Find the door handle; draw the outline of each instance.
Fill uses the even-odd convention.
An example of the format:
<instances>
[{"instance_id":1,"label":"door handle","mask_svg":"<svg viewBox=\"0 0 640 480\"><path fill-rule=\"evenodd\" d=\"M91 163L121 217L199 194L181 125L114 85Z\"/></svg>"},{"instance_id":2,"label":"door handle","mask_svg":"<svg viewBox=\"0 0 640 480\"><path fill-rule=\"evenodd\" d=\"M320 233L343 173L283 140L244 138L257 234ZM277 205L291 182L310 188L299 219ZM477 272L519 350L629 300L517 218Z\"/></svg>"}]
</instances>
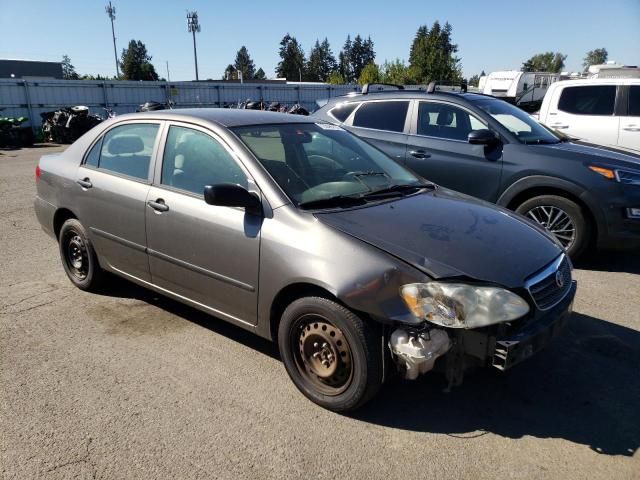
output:
<instances>
[{"instance_id":1,"label":"door handle","mask_svg":"<svg viewBox=\"0 0 640 480\"><path fill-rule=\"evenodd\" d=\"M556 124L551 124L551 127L555 129L565 129L569 128L569 126L565 124L558 123Z\"/></svg>"},{"instance_id":2,"label":"door handle","mask_svg":"<svg viewBox=\"0 0 640 480\"><path fill-rule=\"evenodd\" d=\"M150 207L158 212L165 212L169 210L169 206L165 204L164 199L160 198L155 201L149 201L148 204Z\"/></svg>"},{"instance_id":3,"label":"door handle","mask_svg":"<svg viewBox=\"0 0 640 480\"><path fill-rule=\"evenodd\" d=\"M77 180L77 183L84 189L88 189L92 187L92 184L89 178L87 177L83 178L85 179L81 179Z\"/></svg>"},{"instance_id":4,"label":"door handle","mask_svg":"<svg viewBox=\"0 0 640 480\"><path fill-rule=\"evenodd\" d=\"M408 152L410 155L416 158L421 159L430 158L428 157L432 156L423 150L416 150Z\"/></svg>"},{"instance_id":5,"label":"door handle","mask_svg":"<svg viewBox=\"0 0 640 480\"><path fill-rule=\"evenodd\" d=\"M634 124L630 124L622 128L624 129L622 130L635 132L640 131L640 126L638 126Z\"/></svg>"}]
</instances>

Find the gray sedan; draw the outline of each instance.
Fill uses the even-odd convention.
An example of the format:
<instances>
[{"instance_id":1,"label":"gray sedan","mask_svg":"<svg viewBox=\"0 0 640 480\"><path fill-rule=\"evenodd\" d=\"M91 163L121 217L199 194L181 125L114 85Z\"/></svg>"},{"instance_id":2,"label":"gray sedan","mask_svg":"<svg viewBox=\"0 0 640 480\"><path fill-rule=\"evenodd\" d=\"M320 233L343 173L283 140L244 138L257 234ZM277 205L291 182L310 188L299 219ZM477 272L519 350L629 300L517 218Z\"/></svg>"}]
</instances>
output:
<instances>
[{"instance_id":1,"label":"gray sedan","mask_svg":"<svg viewBox=\"0 0 640 480\"><path fill-rule=\"evenodd\" d=\"M576 287L571 277L571 264L561 248L545 230L504 209L431 184L340 127L302 117L267 112L201 109L151 112L119 116L97 126L60 154L43 156L36 170L37 192L34 209L44 230L58 240L63 267L71 281L83 290L104 289L108 271L277 342L286 370L300 391L321 406L337 411L353 410L374 396L385 380L395 372L410 380L433 369L443 372L450 385L459 384L468 367L485 366L505 370L539 351L560 329L570 313Z\"/></svg>"}]
</instances>

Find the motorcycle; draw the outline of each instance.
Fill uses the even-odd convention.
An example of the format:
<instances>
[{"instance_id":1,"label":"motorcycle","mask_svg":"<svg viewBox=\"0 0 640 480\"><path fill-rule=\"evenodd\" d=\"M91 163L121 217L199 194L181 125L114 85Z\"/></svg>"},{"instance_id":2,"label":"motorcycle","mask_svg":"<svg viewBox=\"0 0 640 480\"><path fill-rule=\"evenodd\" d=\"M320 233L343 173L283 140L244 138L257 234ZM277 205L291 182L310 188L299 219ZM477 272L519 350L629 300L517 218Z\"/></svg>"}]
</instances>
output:
<instances>
[{"instance_id":1,"label":"motorcycle","mask_svg":"<svg viewBox=\"0 0 640 480\"><path fill-rule=\"evenodd\" d=\"M71 143L102 121L101 117L97 115L89 113L89 108L85 106L76 106L72 107L64 107L56 111L41 113L42 123L42 130L45 141L49 141L57 143Z\"/></svg>"},{"instance_id":2,"label":"motorcycle","mask_svg":"<svg viewBox=\"0 0 640 480\"><path fill-rule=\"evenodd\" d=\"M34 136L31 127L25 127L21 125L29 119L26 117L0 117L0 146L25 147L29 147L33 145L34 141Z\"/></svg>"},{"instance_id":3,"label":"motorcycle","mask_svg":"<svg viewBox=\"0 0 640 480\"><path fill-rule=\"evenodd\" d=\"M149 101L142 104L140 104L136 110L136 112L142 112L162 110L168 109L172 109L175 104L172 100L164 103L153 101Z\"/></svg>"},{"instance_id":4,"label":"motorcycle","mask_svg":"<svg viewBox=\"0 0 640 480\"><path fill-rule=\"evenodd\" d=\"M307 110L299 104L295 103L287 112L287 113L292 114L308 116L309 114L308 110Z\"/></svg>"}]
</instances>

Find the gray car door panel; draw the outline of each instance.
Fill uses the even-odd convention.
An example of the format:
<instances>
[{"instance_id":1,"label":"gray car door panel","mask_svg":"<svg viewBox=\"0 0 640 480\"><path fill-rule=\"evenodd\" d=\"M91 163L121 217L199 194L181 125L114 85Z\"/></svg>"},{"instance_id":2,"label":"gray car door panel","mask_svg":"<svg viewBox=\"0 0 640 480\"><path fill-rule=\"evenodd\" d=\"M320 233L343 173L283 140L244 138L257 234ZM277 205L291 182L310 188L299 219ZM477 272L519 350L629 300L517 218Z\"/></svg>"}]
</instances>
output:
<instances>
[{"instance_id":1,"label":"gray car door panel","mask_svg":"<svg viewBox=\"0 0 640 480\"><path fill-rule=\"evenodd\" d=\"M260 233L263 217L245 212L245 209L210 205L205 202L199 186L190 180L190 168L194 168L193 157L203 151L189 147L196 137L214 142L229 155L226 159L232 159L232 154L222 142L202 129L181 126L176 124L169 127L162 149L164 153L162 161L173 162L164 169L165 174L172 175L175 180L161 178L161 166L159 162L155 185L149 190L146 207L146 218L149 260L152 282L156 285L200 304L231 321L254 325L257 317L258 273L259 267ZM169 145L172 140L172 127L189 133L184 135L191 143L181 142L175 149ZM225 183L225 177L216 179L216 170L212 169L212 179L202 179L202 191L205 184ZM199 159L195 168L209 168L202 163L212 160L208 158ZM246 180L249 190L259 192L251 180ZM201 148L211 151L204 143ZM201 172L195 178L203 178Z\"/></svg>"},{"instance_id":2,"label":"gray car door panel","mask_svg":"<svg viewBox=\"0 0 640 480\"><path fill-rule=\"evenodd\" d=\"M500 143L492 147L469 144L465 139L469 130L487 127L465 110L459 107L439 102L417 102L430 106L434 111L426 112L432 116L429 124L429 118L423 120L426 125L419 126L418 108L414 109L410 134L407 139L406 166L427 179L443 186L486 200L495 201L498 194L502 164L502 147ZM456 121L466 121L467 125L456 125ZM435 111L442 106L442 111ZM466 117L472 118L471 123Z\"/></svg>"}]
</instances>

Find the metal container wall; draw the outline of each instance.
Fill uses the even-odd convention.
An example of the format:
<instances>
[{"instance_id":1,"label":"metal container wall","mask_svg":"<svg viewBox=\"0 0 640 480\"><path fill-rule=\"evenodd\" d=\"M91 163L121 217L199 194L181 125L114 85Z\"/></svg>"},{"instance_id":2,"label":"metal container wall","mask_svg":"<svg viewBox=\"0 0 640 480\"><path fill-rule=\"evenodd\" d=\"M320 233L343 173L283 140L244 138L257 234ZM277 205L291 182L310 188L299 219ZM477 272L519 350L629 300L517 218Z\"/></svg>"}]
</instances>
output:
<instances>
[{"instance_id":1,"label":"metal container wall","mask_svg":"<svg viewBox=\"0 0 640 480\"><path fill-rule=\"evenodd\" d=\"M250 100L270 102L279 102L290 106L298 102L310 112L316 109L316 101L357 91L359 87L355 85L337 85L285 83L247 83L243 84L220 82L169 82L104 81L82 80L42 80L0 79L0 115L13 117L24 116L30 118L30 123L24 124L38 128L41 124L40 114L60 108L81 105L89 106L91 113L103 115L103 108L109 107L119 114L134 112L139 105L148 101L165 102L171 99L175 104L175 108L210 107L234 107L240 102Z\"/></svg>"}]
</instances>

